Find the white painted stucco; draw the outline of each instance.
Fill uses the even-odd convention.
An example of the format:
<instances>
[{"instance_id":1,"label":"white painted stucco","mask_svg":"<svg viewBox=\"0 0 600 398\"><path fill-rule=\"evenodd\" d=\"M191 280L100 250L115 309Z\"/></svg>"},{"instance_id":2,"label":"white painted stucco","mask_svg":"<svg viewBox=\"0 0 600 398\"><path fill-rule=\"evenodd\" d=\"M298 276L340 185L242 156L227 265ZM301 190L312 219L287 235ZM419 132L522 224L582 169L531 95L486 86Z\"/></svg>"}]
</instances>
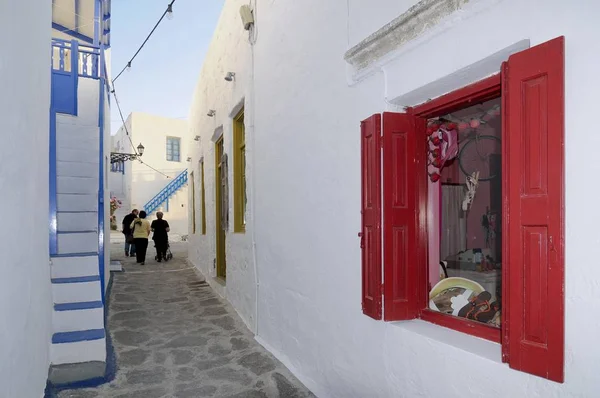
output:
<instances>
[{"instance_id":1,"label":"white painted stucco","mask_svg":"<svg viewBox=\"0 0 600 398\"><path fill-rule=\"evenodd\" d=\"M568 3L557 0L473 0L401 48L394 50L358 78L343 56L348 49L416 3L385 1L375 7L367 1L333 2L310 0L300 2L254 1L256 25L253 65L247 33L242 29L238 9L245 1L229 0L226 4L201 71L190 113L191 135L202 135L201 144L191 152L196 176L201 155L205 159L207 235L191 235L190 260L233 305L260 341L279 358L319 397L524 397L588 397L600 395L596 374L600 323L594 314L600 311L600 269L594 262L600 255L596 227L597 189L589 182L600 170L595 160L600 138L590 132L600 81L595 69L598 64L596 17L600 12L600 5L591 1ZM360 247L357 233L360 229L360 147L359 122L371 114L415 104L426 92L430 99L476 79L493 61L500 67L496 53L507 54L527 41L532 46L562 35L566 38L565 68L566 188L566 301L565 384L559 384L513 370L501 362L499 345L420 321L387 323L370 319L361 313ZM222 125L226 152L231 153L231 112L244 97L246 103L247 177L249 189L249 219L246 234L227 233L227 288L214 281L215 232L213 133ZM222 79L227 71L236 72L236 82L228 83ZM196 216L200 219L199 182L196 183ZM255 279L252 245L255 240L258 286ZM233 179L230 173L230 223L233 219L232 207ZM217 110L214 119L205 116L209 108ZM258 312L254 304L258 291Z\"/></svg>"},{"instance_id":2,"label":"white painted stucco","mask_svg":"<svg viewBox=\"0 0 600 398\"><path fill-rule=\"evenodd\" d=\"M49 346L52 330L52 305L48 243L48 187L50 80L50 41L51 3L45 0L34 0L26 2L0 2L0 34L4 39L0 45L3 58L0 62L0 85L3 93L0 97L0 129L3 139L0 149L0 200L5 226L0 233L0 249L2 253L0 287L0 397L42 397L48 373L49 359ZM20 39L8 40L9 36Z\"/></svg>"},{"instance_id":3,"label":"white painted stucco","mask_svg":"<svg viewBox=\"0 0 600 398\"><path fill-rule=\"evenodd\" d=\"M168 118L139 112L134 112L127 118L126 123L131 139L136 148L141 142L146 147L141 159L148 165L136 161L129 161L125 163L125 174L110 172L110 189L123 203L122 208L116 213L118 228L121 229L122 218L134 208L143 209L144 205L163 189L173 179L168 179L165 175L174 178L189 166L187 160L189 149L189 133L188 124L186 120ZM184 186L170 199L168 213L166 203L158 210L163 211L165 220L169 222L172 234L183 235L187 234L188 226L188 215L187 186ZM133 153L133 148L122 126L112 138L111 151L126 153ZM167 137L180 137L180 162L167 161L166 154L166 143ZM150 220L156 219L155 214L151 214Z\"/></svg>"},{"instance_id":4,"label":"white painted stucco","mask_svg":"<svg viewBox=\"0 0 600 398\"><path fill-rule=\"evenodd\" d=\"M233 132L232 120L242 106L246 108L245 117L246 149L247 156L246 169L247 186L252 186L252 174L253 130L251 113L247 111L252 109L251 86L251 49L248 43L249 34L243 30L239 15L239 7L248 2L240 0L225 1L226 2L201 71L190 110L190 152L192 159L190 170L194 172L196 190L195 195L196 233L192 234L191 225L189 231L189 259L206 276L209 283L222 295L227 297L251 330L255 329L256 292L252 252L252 236L253 220L249 212L252 205L251 191L247 191L247 218L246 233L233 233L234 216L233 211L233 179L231 175L233 168L232 142ZM226 237L227 285L216 280L215 257L215 140L222 134L224 141L224 149L228 156L230 174L229 203L229 230ZM201 234L202 211L201 206L201 174L198 163L202 157L204 161L206 209L206 235ZM230 82L223 80L228 72L235 72L235 79ZM208 117L207 112L211 109L217 111L213 117ZM202 138L198 141L192 141L197 134Z\"/></svg>"}]
</instances>

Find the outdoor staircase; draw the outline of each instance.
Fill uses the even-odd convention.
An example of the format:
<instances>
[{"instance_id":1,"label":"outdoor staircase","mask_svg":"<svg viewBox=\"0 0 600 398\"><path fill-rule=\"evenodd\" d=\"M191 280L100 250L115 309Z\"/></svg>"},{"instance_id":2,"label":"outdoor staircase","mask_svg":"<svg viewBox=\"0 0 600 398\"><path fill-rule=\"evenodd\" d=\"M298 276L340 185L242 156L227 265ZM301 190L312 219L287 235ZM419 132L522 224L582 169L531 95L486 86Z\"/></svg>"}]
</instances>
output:
<instances>
[{"instance_id":1,"label":"outdoor staircase","mask_svg":"<svg viewBox=\"0 0 600 398\"><path fill-rule=\"evenodd\" d=\"M54 245L50 252L53 305L53 332L50 349L51 368L49 379L54 383L59 384L102 376L106 366L106 338L104 315L103 291L99 247L99 200L98 195L100 178L98 108L98 102L90 104L80 101L78 116L55 114L54 124L56 144L55 168L56 172L55 189L56 229ZM99 86L96 82L88 91Z\"/></svg>"},{"instance_id":2,"label":"outdoor staircase","mask_svg":"<svg viewBox=\"0 0 600 398\"><path fill-rule=\"evenodd\" d=\"M145 204L143 208L146 212L148 216L156 211L163 204L169 200L178 190L186 185L188 180L188 170L186 169L179 174L156 195L149 201Z\"/></svg>"}]
</instances>

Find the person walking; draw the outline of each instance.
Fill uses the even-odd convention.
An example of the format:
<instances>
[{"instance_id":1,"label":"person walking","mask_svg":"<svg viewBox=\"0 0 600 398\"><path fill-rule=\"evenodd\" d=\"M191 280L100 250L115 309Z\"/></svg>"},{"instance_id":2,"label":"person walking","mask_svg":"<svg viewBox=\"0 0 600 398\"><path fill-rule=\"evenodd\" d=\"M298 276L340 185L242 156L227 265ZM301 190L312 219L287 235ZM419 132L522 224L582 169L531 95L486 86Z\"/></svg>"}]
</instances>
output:
<instances>
[{"instance_id":1,"label":"person walking","mask_svg":"<svg viewBox=\"0 0 600 398\"><path fill-rule=\"evenodd\" d=\"M140 211L138 217L131 223L130 227L133 232L133 236L135 244L136 252L136 259L138 264L145 265L145 261L146 253L148 245L148 238L150 234L150 224L146 218L146 211Z\"/></svg>"},{"instance_id":2,"label":"person walking","mask_svg":"<svg viewBox=\"0 0 600 398\"><path fill-rule=\"evenodd\" d=\"M136 219L138 215L138 209L133 209L130 213L125 216L122 221L122 232L125 237L125 246L124 248L126 257L134 256L136 252L132 234L132 231L130 226L135 219Z\"/></svg>"},{"instance_id":3,"label":"person walking","mask_svg":"<svg viewBox=\"0 0 600 398\"><path fill-rule=\"evenodd\" d=\"M157 261L160 262L164 258L166 262L166 253L168 246L168 232L171 230L167 221L163 219L164 214L161 212L156 212L157 219L153 221L152 220L151 229L153 233L153 238L155 245L157 256Z\"/></svg>"}]
</instances>

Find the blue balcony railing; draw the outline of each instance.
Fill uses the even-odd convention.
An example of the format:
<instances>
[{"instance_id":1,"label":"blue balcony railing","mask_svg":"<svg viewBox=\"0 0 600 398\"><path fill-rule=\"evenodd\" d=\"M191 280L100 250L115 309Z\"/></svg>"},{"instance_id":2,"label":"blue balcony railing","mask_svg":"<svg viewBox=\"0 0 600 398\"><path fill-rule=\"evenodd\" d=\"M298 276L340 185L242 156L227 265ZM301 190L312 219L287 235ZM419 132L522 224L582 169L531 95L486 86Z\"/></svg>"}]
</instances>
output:
<instances>
[{"instance_id":1,"label":"blue balcony railing","mask_svg":"<svg viewBox=\"0 0 600 398\"><path fill-rule=\"evenodd\" d=\"M71 74L76 68L78 76L98 79L100 76L100 60L101 48L91 45L83 45L74 40L70 41L59 39L52 39L52 71L67 74Z\"/></svg>"},{"instance_id":2,"label":"blue balcony railing","mask_svg":"<svg viewBox=\"0 0 600 398\"><path fill-rule=\"evenodd\" d=\"M59 39L52 39L51 58L52 80L52 105L56 112L74 115L77 115L77 102L78 80L80 78L102 79L106 88L107 94L110 90L108 84L105 61L104 63L104 48L92 45L82 44L75 40L70 41Z\"/></svg>"},{"instance_id":3,"label":"blue balcony railing","mask_svg":"<svg viewBox=\"0 0 600 398\"><path fill-rule=\"evenodd\" d=\"M188 179L188 173L187 169L183 171L176 177L156 195L147 203L144 205L144 209L148 215L156 211L163 203L167 202L170 197L174 195L177 191L187 183Z\"/></svg>"}]
</instances>

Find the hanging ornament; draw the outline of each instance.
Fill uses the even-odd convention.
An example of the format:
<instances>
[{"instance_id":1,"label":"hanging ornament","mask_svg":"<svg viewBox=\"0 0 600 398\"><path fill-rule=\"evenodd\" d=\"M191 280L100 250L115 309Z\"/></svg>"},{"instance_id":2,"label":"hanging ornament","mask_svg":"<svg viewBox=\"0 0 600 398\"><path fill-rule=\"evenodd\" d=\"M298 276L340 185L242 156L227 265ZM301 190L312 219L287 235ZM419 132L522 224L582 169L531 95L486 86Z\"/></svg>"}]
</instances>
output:
<instances>
[{"instance_id":1,"label":"hanging ornament","mask_svg":"<svg viewBox=\"0 0 600 398\"><path fill-rule=\"evenodd\" d=\"M428 162L430 180L433 182L439 181L441 177L440 171L448 161L456 157L458 153L458 134L456 130L458 124L454 123L448 123L443 125L435 124L430 125L429 128L437 126L437 130L431 133L428 138L429 152L429 164Z\"/></svg>"},{"instance_id":2,"label":"hanging ornament","mask_svg":"<svg viewBox=\"0 0 600 398\"><path fill-rule=\"evenodd\" d=\"M476 119L471 119L470 123L469 123L471 128L475 129L479 127L481 123L480 120Z\"/></svg>"}]
</instances>

